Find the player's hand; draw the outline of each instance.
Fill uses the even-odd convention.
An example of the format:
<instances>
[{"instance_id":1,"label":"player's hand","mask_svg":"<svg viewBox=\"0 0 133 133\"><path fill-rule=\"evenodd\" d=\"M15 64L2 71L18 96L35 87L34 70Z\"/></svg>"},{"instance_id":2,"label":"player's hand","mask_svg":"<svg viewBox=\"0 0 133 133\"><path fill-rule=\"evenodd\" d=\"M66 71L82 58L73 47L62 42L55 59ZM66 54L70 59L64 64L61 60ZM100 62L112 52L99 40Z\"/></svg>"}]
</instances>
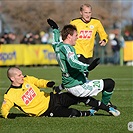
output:
<instances>
[{"instance_id":1,"label":"player's hand","mask_svg":"<svg viewBox=\"0 0 133 133\"><path fill-rule=\"evenodd\" d=\"M104 38L103 40L99 41L100 46L105 46L106 44L106 40Z\"/></svg>"},{"instance_id":2,"label":"player's hand","mask_svg":"<svg viewBox=\"0 0 133 133\"><path fill-rule=\"evenodd\" d=\"M48 24L49 24L52 29L58 29L58 25L55 23L57 22L55 22L51 19L47 19Z\"/></svg>"},{"instance_id":3,"label":"player's hand","mask_svg":"<svg viewBox=\"0 0 133 133\"><path fill-rule=\"evenodd\" d=\"M94 69L100 62L100 58L97 58L94 60L93 61L90 65L89 67L88 65L88 70L90 71Z\"/></svg>"},{"instance_id":4,"label":"player's hand","mask_svg":"<svg viewBox=\"0 0 133 133\"><path fill-rule=\"evenodd\" d=\"M55 84L55 82L53 81L49 81L46 86L49 87L53 87Z\"/></svg>"}]
</instances>

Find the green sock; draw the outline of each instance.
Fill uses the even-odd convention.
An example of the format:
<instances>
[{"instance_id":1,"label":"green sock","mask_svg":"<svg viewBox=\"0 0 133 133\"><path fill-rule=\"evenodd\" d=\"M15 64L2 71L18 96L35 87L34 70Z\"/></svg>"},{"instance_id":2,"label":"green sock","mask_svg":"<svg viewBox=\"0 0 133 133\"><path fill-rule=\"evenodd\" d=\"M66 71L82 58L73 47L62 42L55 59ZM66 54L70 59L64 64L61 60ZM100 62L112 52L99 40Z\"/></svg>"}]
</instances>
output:
<instances>
[{"instance_id":1,"label":"green sock","mask_svg":"<svg viewBox=\"0 0 133 133\"><path fill-rule=\"evenodd\" d=\"M101 102L103 102L106 106L108 103L108 101L109 103L113 92L109 92L105 91L102 93L102 98Z\"/></svg>"}]
</instances>

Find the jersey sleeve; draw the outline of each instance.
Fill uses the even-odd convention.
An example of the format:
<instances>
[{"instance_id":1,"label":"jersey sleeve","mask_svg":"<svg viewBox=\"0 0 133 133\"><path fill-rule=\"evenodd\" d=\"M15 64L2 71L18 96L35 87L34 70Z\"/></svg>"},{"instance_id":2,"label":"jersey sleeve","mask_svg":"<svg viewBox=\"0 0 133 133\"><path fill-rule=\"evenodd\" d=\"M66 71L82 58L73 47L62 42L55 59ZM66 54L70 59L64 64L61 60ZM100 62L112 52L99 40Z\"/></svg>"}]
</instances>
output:
<instances>
[{"instance_id":1,"label":"jersey sleeve","mask_svg":"<svg viewBox=\"0 0 133 133\"><path fill-rule=\"evenodd\" d=\"M101 40L106 40L106 44L108 41L108 36L105 31L100 21L99 20L98 27L98 32Z\"/></svg>"},{"instance_id":2,"label":"jersey sleeve","mask_svg":"<svg viewBox=\"0 0 133 133\"><path fill-rule=\"evenodd\" d=\"M49 81L50 80L39 79L33 76L29 76L27 75L25 79L26 80L30 81L30 82L39 88L47 88L47 84Z\"/></svg>"},{"instance_id":3,"label":"jersey sleeve","mask_svg":"<svg viewBox=\"0 0 133 133\"><path fill-rule=\"evenodd\" d=\"M64 46L63 46L61 50L66 56L67 61L71 67L77 69L82 72L87 71L88 71L88 66L90 66L86 64L79 61L75 52L74 48L72 47L70 47L66 45Z\"/></svg>"},{"instance_id":4,"label":"jersey sleeve","mask_svg":"<svg viewBox=\"0 0 133 133\"><path fill-rule=\"evenodd\" d=\"M60 31L57 29L53 29L53 41L52 45L55 50L56 45L60 43Z\"/></svg>"},{"instance_id":5,"label":"jersey sleeve","mask_svg":"<svg viewBox=\"0 0 133 133\"><path fill-rule=\"evenodd\" d=\"M70 22L71 25L74 25L72 19Z\"/></svg>"},{"instance_id":6,"label":"jersey sleeve","mask_svg":"<svg viewBox=\"0 0 133 133\"><path fill-rule=\"evenodd\" d=\"M10 110L14 105L14 104L10 98L9 98L7 94L4 95L4 100L1 107L1 113L4 118L7 118L8 115Z\"/></svg>"},{"instance_id":7,"label":"jersey sleeve","mask_svg":"<svg viewBox=\"0 0 133 133\"><path fill-rule=\"evenodd\" d=\"M75 27L78 23L79 22L78 19L74 19L76 20L71 20L70 23L71 25L75 25Z\"/></svg>"}]
</instances>

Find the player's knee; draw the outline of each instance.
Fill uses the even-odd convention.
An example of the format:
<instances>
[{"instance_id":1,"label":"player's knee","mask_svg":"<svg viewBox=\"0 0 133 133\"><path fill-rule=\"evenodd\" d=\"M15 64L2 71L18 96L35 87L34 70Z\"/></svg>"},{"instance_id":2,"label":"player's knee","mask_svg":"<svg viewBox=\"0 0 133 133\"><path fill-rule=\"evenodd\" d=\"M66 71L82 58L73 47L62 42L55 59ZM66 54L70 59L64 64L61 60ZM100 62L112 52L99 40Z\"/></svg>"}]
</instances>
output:
<instances>
[{"instance_id":1,"label":"player's knee","mask_svg":"<svg viewBox=\"0 0 133 133\"><path fill-rule=\"evenodd\" d=\"M79 111L74 109L71 109L71 116L69 117L80 117L80 115L81 115Z\"/></svg>"},{"instance_id":2,"label":"player's knee","mask_svg":"<svg viewBox=\"0 0 133 133\"><path fill-rule=\"evenodd\" d=\"M103 79L104 83L104 88L102 89L108 92L112 92L114 88L115 84L115 81L113 79L109 78L105 79Z\"/></svg>"}]
</instances>

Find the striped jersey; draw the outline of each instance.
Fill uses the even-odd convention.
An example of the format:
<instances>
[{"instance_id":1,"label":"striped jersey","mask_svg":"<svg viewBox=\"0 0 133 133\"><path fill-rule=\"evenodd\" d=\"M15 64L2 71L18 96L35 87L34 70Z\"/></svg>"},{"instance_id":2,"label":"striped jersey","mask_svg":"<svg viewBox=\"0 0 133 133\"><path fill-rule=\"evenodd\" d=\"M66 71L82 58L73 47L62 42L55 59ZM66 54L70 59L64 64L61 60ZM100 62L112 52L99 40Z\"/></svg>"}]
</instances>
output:
<instances>
[{"instance_id":1,"label":"striped jersey","mask_svg":"<svg viewBox=\"0 0 133 133\"><path fill-rule=\"evenodd\" d=\"M65 87L66 88L70 88L77 85L85 83L86 81L84 74L84 71L88 71L87 68L88 70L88 66L87 64L83 64L83 63L79 61L75 51L74 47L68 44L66 44L62 42L60 42L59 37L60 39L60 34L59 30L55 29L53 31L53 37L54 41L52 45L56 54L56 58L60 67L62 74L62 82Z\"/></svg>"},{"instance_id":2,"label":"striped jersey","mask_svg":"<svg viewBox=\"0 0 133 133\"><path fill-rule=\"evenodd\" d=\"M91 18L90 22L86 23L84 21L83 22L81 18L78 18L73 20L69 23L76 26L78 33L78 38L76 42L76 45L74 46L76 50L77 55L78 54L82 54L85 58L93 57L93 51L95 40L96 33L98 33L100 37L101 40L105 39L107 43L107 41L108 41L106 32L105 31L101 23L98 19L92 18Z\"/></svg>"}]
</instances>

